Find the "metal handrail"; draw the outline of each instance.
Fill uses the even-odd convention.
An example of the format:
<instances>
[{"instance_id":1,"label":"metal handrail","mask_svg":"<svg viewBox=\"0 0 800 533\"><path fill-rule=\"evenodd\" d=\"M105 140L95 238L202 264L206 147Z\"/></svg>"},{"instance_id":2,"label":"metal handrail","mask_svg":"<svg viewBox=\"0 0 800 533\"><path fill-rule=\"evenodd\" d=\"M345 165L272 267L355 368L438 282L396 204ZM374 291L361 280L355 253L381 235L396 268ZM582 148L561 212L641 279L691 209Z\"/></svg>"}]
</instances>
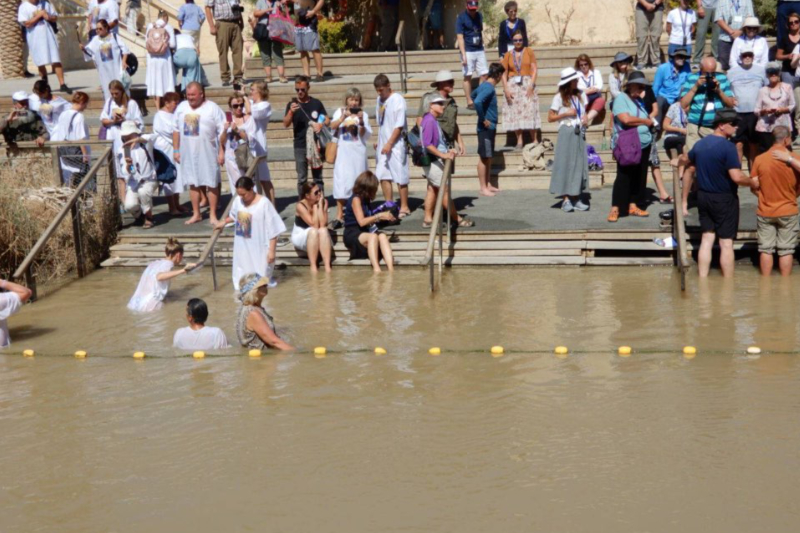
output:
<instances>
[{"instance_id":1,"label":"metal handrail","mask_svg":"<svg viewBox=\"0 0 800 533\"><path fill-rule=\"evenodd\" d=\"M690 267L688 258L687 239L682 203L682 181L678 171L677 165L673 165L673 203L674 207L673 228L673 238L677 242L676 259L676 266L679 271L681 288L682 292L686 290L686 273Z\"/></svg>"},{"instance_id":2,"label":"metal handrail","mask_svg":"<svg viewBox=\"0 0 800 533\"><path fill-rule=\"evenodd\" d=\"M425 254L421 264L429 267L430 279L430 288L431 292L435 292L434 273L434 265L433 256L437 233L439 237L439 271L441 275L443 267L443 238L444 234L442 216L443 218L443 197L446 190L448 193L448 220L447 224L448 232L448 240L452 242L449 219L452 215L454 207L451 186L451 179L453 160L449 159L445 161L442 180L437 194L432 223Z\"/></svg>"},{"instance_id":3,"label":"metal handrail","mask_svg":"<svg viewBox=\"0 0 800 533\"><path fill-rule=\"evenodd\" d=\"M18 279L22 277L27 271L44 246L67 215L77 203L78 199L88 185L95 177L102 165L106 164L107 160L110 156L112 150L110 146L104 150L101 156L97 159L83 179L75 189L67 202L42 234L13 275L13 278ZM84 145L83 141L71 144L75 145Z\"/></svg>"},{"instance_id":4,"label":"metal handrail","mask_svg":"<svg viewBox=\"0 0 800 533\"><path fill-rule=\"evenodd\" d=\"M404 35L404 29L405 21L400 21L396 35L395 40L398 56L398 61L402 92L407 94L408 88L407 90L408 69L407 64L406 49Z\"/></svg>"},{"instance_id":5,"label":"metal handrail","mask_svg":"<svg viewBox=\"0 0 800 533\"><path fill-rule=\"evenodd\" d=\"M214 248L220 236L225 228L214 228L211 235L206 243L198 261L195 263L195 267L186 271L190 272L202 267L211 256L212 261L212 266L214 290L217 291L216 268L216 264L213 254ZM267 158L266 154L255 158L244 174L247 177L252 177L255 172L258 165ZM221 220L226 220L236 196L235 191L232 191L232 196L225 209ZM261 186L257 179L257 188Z\"/></svg>"}]
</instances>

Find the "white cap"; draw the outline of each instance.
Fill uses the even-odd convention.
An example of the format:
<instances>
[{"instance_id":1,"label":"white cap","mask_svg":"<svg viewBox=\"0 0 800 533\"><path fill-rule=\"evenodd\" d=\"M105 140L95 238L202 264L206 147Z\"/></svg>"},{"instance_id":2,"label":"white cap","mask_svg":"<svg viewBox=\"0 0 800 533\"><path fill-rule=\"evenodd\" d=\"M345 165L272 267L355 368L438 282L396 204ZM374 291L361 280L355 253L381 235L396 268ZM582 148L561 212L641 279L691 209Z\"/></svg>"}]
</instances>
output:
<instances>
[{"instance_id":1,"label":"white cap","mask_svg":"<svg viewBox=\"0 0 800 533\"><path fill-rule=\"evenodd\" d=\"M142 133L137 123L134 121L127 120L122 123L121 128L120 135L125 136Z\"/></svg>"},{"instance_id":2,"label":"white cap","mask_svg":"<svg viewBox=\"0 0 800 533\"><path fill-rule=\"evenodd\" d=\"M435 81L431 83L431 87L436 87L438 83L453 81L455 79L451 71L447 70L440 70L435 77Z\"/></svg>"},{"instance_id":3,"label":"white cap","mask_svg":"<svg viewBox=\"0 0 800 533\"><path fill-rule=\"evenodd\" d=\"M432 104L440 103L444 104L447 103L447 99L441 96L437 96L430 100L429 105Z\"/></svg>"},{"instance_id":4,"label":"white cap","mask_svg":"<svg viewBox=\"0 0 800 533\"><path fill-rule=\"evenodd\" d=\"M14 93L13 92L12 99L13 101L20 102L29 100L29 95L26 91L22 90Z\"/></svg>"}]
</instances>

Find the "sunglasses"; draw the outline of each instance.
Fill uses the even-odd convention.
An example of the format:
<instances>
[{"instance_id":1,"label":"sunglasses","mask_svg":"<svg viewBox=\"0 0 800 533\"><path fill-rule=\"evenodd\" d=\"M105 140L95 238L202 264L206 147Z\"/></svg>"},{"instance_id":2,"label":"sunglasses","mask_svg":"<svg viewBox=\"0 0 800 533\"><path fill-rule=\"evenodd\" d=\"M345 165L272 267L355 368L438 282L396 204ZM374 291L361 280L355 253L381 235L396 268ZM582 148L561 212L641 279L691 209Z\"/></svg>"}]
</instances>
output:
<instances>
[{"instance_id":1,"label":"sunglasses","mask_svg":"<svg viewBox=\"0 0 800 533\"><path fill-rule=\"evenodd\" d=\"M318 189L311 192L312 197L313 196L319 196L321 193L322 192Z\"/></svg>"},{"instance_id":2,"label":"sunglasses","mask_svg":"<svg viewBox=\"0 0 800 533\"><path fill-rule=\"evenodd\" d=\"M244 104L232 104L230 107L233 109L237 109L245 107L244 106Z\"/></svg>"},{"instance_id":3,"label":"sunglasses","mask_svg":"<svg viewBox=\"0 0 800 533\"><path fill-rule=\"evenodd\" d=\"M524 42L523 39L513 39L513 42L516 43L522 43Z\"/></svg>"},{"instance_id":4,"label":"sunglasses","mask_svg":"<svg viewBox=\"0 0 800 533\"><path fill-rule=\"evenodd\" d=\"M295 88L295 92L307 92L308 88Z\"/></svg>"},{"instance_id":5,"label":"sunglasses","mask_svg":"<svg viewBox=\"0 0 800 533\"><path fill-rule=\"evenodd\" d=\"M798 25L800 24L800 20L789 20L788 24L791 25Z\"/></svg>"}]
</instances>

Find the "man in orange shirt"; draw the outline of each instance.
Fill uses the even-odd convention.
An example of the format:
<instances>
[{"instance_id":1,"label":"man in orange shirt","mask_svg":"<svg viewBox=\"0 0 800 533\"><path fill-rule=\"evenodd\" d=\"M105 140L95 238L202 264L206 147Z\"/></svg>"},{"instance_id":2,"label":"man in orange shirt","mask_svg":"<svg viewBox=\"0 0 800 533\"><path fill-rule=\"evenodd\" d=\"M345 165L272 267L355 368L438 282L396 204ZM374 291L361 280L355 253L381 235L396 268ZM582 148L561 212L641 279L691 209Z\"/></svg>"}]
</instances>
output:
<instances>
[{"instance_id":1,"label":"man in orange shirt","mask_svg":"<svg viewBox=\"0 0 800 533\"><path fill-rule=\"evenodd\" d=\"M777 251L779 258L778 264L781 275L787 276L792 272L793 256L797 244L799 231L797 198L800 194L800 157L787 150L791 143L791 132L786 126L778 126L773 131L775 142L769 151L757 157L751 173L753 178L758 178L752 189L758 197L757 222L758 244L760 255L760 267L762 275L770 276L774 261L773 254Z\"/></svg>"}]
</instances>

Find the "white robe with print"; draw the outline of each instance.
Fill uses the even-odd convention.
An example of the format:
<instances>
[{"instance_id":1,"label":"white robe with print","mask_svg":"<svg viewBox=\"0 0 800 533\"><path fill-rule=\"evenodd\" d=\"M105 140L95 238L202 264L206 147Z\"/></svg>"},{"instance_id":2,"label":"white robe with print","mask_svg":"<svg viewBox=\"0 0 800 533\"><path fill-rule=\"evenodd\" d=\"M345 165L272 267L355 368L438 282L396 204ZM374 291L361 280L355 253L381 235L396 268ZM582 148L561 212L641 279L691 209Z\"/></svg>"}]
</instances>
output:
<instances>
[{"instance_id":1,"label":"white robe with print","mask_svg":"<svg viewBox=\"0 0 800 533\"><path fill-rule=\"evenodd\" d=\"M184 186L197 186L217 187L220 183L221 174L218 162L219 142L226 120L225 115L221 109L216 103L206 100L199 108L193 109L187 100L182 102L175 111L174 131L180 135L180 153L179 178Z\"/></svg>"},{"instance_id":2,"label":"white robe with print","mask_svg":"<svg viewBox=\"0 0 800 533\"><path fill-rule=\"evenodd\" d=\"M41 19L33 26L24 29L30 56L37 67L61 62L57 39L52 27L48 21ZM51 16L58 15L50 2L41 1L37 4L32 4L24 0L20 5L18 11L18 22L23 25L33 17L36 11L43 9Z\"/></svg>"}]
</instances>

